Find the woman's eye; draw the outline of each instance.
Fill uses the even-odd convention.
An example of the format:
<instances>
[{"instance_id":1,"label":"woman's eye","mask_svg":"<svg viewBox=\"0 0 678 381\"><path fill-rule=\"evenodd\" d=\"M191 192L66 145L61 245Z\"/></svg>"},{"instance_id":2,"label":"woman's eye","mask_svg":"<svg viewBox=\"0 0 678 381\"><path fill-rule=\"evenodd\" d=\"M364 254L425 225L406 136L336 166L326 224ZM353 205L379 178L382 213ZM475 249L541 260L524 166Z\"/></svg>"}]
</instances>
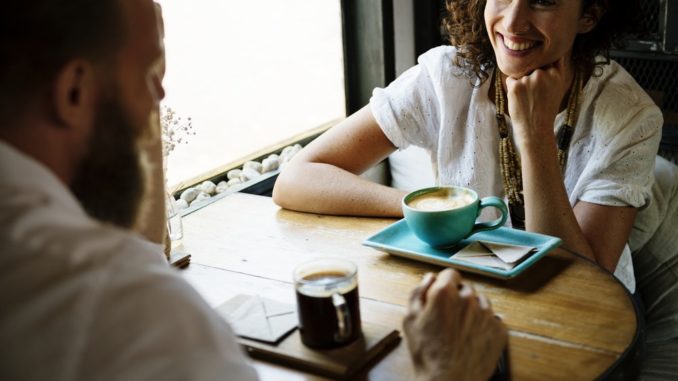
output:
<instances>
[{"instance_id":1,"label":"woman's eye","mask_svg":"<svg viewBox=\"0 0 678 381\"><path fill-rule=\"evenodd\" d=\"M552 6L556 4L556 1L554 0L532 0L532 4L539 7L547 7Z\"/></svg>"}]
</instances>

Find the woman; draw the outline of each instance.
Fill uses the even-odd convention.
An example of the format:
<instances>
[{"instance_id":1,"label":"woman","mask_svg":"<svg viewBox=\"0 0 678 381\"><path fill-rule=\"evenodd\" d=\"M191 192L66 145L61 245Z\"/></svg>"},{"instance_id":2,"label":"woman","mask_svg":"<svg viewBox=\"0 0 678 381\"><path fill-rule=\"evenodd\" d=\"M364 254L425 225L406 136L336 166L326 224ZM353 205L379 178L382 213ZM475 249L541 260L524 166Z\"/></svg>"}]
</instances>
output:
<instances>
[{"instance_id":1,"label":"woman","mask_svg":"<svg viewBox=\"0 0 678 381\"><path fill-rule=\"evenodd\" d=\"M414 144L429 151L438 183L472 187L482 196L505 195L509 201L513 226L562 238L565 247L592 259L616 275L633 293L635 285L627 242L637 209L649 203L654 161L660 138L662 119L659 108L617 63L602 58L631 22L633 0L448 0L446 24L452 46L435 48L419 57L419 63L384 89L375 89L370 104L307 146L280 175L274 190L274 201L285 208L320 213L383 216L400 216L404 192L364 180L357 176L395 151Z\"/></svg>"}]
</instances>

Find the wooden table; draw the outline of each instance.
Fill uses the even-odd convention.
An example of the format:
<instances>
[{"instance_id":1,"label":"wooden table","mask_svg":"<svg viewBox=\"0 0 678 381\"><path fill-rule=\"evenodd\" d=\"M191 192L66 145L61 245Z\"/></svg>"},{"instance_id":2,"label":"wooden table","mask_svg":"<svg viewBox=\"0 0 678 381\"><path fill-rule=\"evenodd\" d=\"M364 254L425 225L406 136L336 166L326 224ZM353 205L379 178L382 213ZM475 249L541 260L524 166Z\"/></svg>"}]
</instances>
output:
<instances>
[{"instance_id":1,"label":"wooden table","mask_svg":"<svg viewBox=\"0 0 678 381\"><path fill-rule=\"evenodd\" d=\"M236 193L184 217L184 246L193 255L190 267L182 273L214 307L240 293L257 294L284 302L295 303L291 272L298 263L317 257L343 257L354 261L359 268L362 319L400 328L410 292L426 272L441 271L439 267L396 257L361 245L362 241L394 221L390 219L339 217L300 213L279 209L270 198ZM465 274L478 290L489 297L496 312L502 316L509 329L510 366L513 380L593 379L605 374L626 356L636 339L636 312L629 294L612 275L586 260L564 253L551 253L515 280L506 281ZM357 378L372 380L412 380L413 372L405 342L401 344ZM283 380L319 380L323 378L267 363L254 362L262 379Z\"/></svg>"}]
</instances>

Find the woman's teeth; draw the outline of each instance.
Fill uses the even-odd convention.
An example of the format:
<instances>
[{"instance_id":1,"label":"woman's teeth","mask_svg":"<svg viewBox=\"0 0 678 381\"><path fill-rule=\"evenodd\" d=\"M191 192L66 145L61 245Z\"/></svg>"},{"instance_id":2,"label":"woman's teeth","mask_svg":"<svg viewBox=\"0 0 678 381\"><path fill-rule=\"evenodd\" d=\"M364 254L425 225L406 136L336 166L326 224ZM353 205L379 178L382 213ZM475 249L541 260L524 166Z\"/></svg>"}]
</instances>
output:
<instances>
[{"instance_id":1,"label":"woman's teeth","mask_svg":"<svg viewBox=\"0 0 678 381\"><path fill-rule=\"evenodd\" d=\"M536 42L524 42L518 43L511 41L507 39L504 39L504 44L508 49L516 51L522 51L530 48L536 45Z\"/></svg>"}]
</instances>

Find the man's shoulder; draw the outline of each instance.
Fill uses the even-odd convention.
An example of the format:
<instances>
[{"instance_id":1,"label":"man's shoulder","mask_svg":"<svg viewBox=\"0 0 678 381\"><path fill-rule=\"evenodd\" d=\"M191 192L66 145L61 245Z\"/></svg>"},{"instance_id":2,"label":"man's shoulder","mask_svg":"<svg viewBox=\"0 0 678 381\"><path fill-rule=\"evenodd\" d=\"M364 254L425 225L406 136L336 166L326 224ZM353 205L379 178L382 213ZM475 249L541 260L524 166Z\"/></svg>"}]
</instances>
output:
<instances>
[{"instance_id":1,"label":"man's shoulder","mask_svg":"<svg viewBox=\"0 0 678 381\"><path fill-rule=\"evenodd\" d=\"M128 231L107 225L74 219L58 225L51 223L29 224L30 219L44 215L27 213L15 219L10 234L2 233L4 239L12 239L11 251L2 253L0 263L8 265L0 270L0 302L14 314L0 319L0 341L13 347L13 359L41 362L43 369L34 371L35 379L44 378L50 372L57 374L77 374L80 378L141 379L164 378L173 374L189 379L203 379L208 375L239 375L238 379L252 379L256 377L237 346L229 326L186 281L165 261L161 248ZM62 348L52 361L40 361L58 348Z\"/></svg>"},{"instance_id":2,"label":"man's shoulder","mask_svg":"<svg viewBox=\"0 0 678 381\"><path fill-rule=\"evenodd\" d=\"M126 258L121 257L109 265L113 275L102 289L97 306L93 310L93 319L87 341L88 354L83 363L84 367L98 374L109 374L113 378L125 378L137 371L157 370L156 376L161 375L180 374L190 379L200 379L207 374L232 375L237 379L255 379L254 374L237 344L231 328L184 278L165 263L148 259L133 258L135 250L144 248L143 241L131 236L126 243L126 249L131 255ZM103 357L107 364L92 369L89 364L98 364Z\"/></svg>"}]
</instances>

